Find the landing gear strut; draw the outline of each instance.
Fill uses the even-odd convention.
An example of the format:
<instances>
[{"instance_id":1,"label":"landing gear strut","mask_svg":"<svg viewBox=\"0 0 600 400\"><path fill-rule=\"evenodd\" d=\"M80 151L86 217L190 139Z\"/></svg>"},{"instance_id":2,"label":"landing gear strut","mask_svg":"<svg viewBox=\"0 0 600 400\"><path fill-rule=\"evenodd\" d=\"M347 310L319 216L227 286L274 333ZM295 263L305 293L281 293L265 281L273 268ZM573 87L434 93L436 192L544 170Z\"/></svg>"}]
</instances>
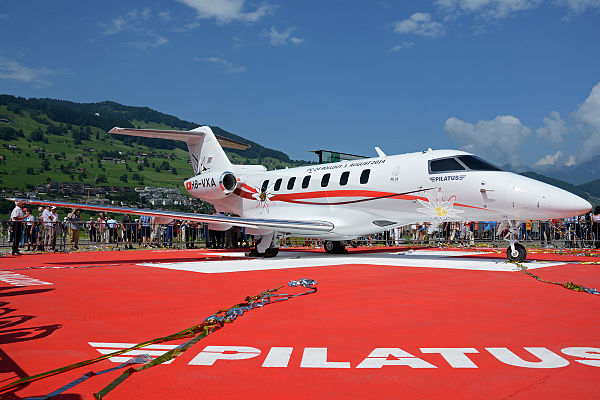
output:
<instances>
[{"instance_id":1,"label":"landing gear strut","mask_svg":"<svg viewBox=\"0 0 600 400\"><path fill-rule=\"evenodd\" d=\"M267 258L274 257L278 254L279 250L279 239L276 232L274 232L261 236L257 243L255 248L250 251L249 256L256 257L262 257Z\"/></svg>"},{"instance_id":2,"label":"landing gear strut","mask_svg":"<svg viewBox=\"0 0 600 400\"><path fill-rule=\"evenodd\" d=\"M346 253L345 246L345 242L337 241L324 241L324 245L325 251L329 254L339 254Z\"/></svg>"},{"instance_id":3,"label":"landing gear strut","mask_svg":"<svg viewBox=\"0 0 600 400\"><path fill-rule=\"evenodd\" d=\"M507 235L505 236L505 240L509 241L510 244L507 249L507 257L509 261L514 262L522 262L526 259L527 253L526 248L516 239L518 236L518 232L520 225L520 221L516 220L508 220L509 230Z\"/></svg>"}]
</instances>

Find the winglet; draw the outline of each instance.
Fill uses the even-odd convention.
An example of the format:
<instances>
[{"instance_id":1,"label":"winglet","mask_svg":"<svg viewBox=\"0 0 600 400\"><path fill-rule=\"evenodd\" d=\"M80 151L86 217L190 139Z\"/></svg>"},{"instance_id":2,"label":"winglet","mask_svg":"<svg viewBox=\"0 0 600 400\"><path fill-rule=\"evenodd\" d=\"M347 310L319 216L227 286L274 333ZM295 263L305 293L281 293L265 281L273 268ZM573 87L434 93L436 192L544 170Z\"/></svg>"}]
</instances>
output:
<instances>
[{"instance_id":1,"label":"winglet","mask_svg":"<svg viewBox=\"0 0 600 400\"><path fill-rule=\"evenodd\" d=\"M376 146L375 149L379 157L386 157L386 155L380 148Z\"/></svg>"}]
</instances>

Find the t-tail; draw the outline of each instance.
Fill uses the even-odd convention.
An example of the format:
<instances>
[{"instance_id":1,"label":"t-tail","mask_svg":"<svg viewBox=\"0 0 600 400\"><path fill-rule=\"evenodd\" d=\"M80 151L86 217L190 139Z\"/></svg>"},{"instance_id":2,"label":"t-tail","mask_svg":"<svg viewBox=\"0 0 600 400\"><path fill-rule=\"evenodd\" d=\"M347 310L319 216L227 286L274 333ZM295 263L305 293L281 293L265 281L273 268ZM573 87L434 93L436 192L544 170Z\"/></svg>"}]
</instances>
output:
<instances>
[{"instance_id":1,"label":"t-tail","mask_svg":"<svg viewBox=\"0 0 600 400\"><path fill-rule=\"evenodd\" d=\"M184 182L187 191L194 196L210 202L222 199L230 195L241 183L244 175L266 171L265 167L261 165L233 165L223 150L223 147L228 148L244 150L250 147L246 144L214 134L209 126L202 126L190 131L184 131L122 128L116 127L110 130L109 133L116 134L142 137L175 140L186 142L190 155L191 163L194 170L194 176Z\"/></svg>"},{"instance_id":2,"label":"t-tail","mask_svg":"<svg viewBox=\"0 0 600 400\"><path fill-rule=\"evenodd\" d=\"M190 131L161 130L147 129L135 129L114 127L108 133L151 138L166 139L182 141L186 142L188 148L193 169L195 175L203 174L211 172L216 172L229 171L233 169L232 165L230 161L223 150L223 147L243 150L251 147L246 144L214 134L209 126L202 126Z\"/></svg>"}]
</instances>

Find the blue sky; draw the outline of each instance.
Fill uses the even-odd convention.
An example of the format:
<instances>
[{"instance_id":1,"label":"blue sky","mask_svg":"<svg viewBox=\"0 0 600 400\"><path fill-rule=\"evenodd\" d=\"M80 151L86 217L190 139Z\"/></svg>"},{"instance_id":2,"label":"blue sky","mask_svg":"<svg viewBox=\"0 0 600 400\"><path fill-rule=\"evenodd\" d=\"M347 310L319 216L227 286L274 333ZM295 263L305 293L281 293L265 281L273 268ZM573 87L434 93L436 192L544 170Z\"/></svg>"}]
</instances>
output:
<instances>
[{"instance_id":1,"label":"blue sky","mask_svg":"<svg viewBox=\"0 0 600 400\"><path fill-rule=\"evenodd\" d=\"M600 152L600 0L479 0L365 1L189 0L80 2L4 1L0 10L0 92L25 97L49 97L81 102L110 100L129 105L147 106L184 119L217 126L284 152L296 159L314 159L308 150L322 148L375 156L373 146L379 146L389 154L417 151L430 147L467 149L499 164L526 164L558 168L582 162Z\"/></svg>"}]
</instances>

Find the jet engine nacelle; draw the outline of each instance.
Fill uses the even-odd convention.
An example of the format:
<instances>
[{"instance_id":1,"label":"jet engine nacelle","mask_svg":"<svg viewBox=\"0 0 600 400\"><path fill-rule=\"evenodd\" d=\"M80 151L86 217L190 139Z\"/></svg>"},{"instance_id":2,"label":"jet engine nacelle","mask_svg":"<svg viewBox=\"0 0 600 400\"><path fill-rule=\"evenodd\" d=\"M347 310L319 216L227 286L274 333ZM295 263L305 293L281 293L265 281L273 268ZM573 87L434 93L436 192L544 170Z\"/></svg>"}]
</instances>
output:
<instances>
[{"instance_id":1,"label":"jet engine nacelle","mask_svg":"<svg viewBox=\"0 0 600 400\"><path fill-rule=\"evenodd\" d=\"M227 171L222 173L207 173L201 174L187 180L185 183L186 190L196 197L203 199L212 200L222 199L226 197L234 191L237 185L237 177L231 172Z\"/></svg>"}]
</instances>

